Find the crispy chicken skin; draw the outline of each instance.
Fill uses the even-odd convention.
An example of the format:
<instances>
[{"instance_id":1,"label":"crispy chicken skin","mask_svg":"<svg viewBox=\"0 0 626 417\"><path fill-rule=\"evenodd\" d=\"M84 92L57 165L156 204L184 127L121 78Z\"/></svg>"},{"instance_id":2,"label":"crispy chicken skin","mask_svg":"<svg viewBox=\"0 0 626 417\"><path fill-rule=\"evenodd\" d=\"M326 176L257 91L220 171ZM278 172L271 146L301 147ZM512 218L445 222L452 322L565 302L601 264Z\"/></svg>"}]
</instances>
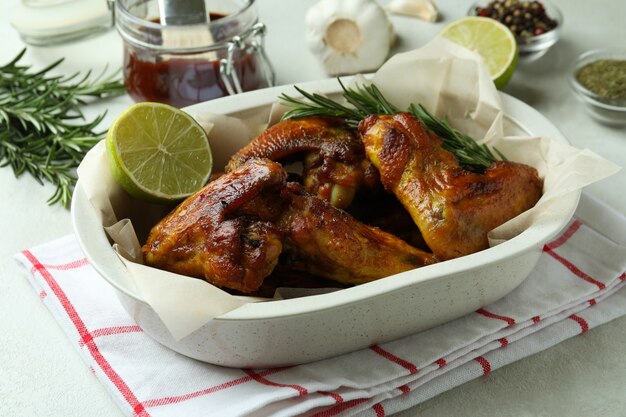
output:
<instances>
[{"instance_id":1,"label":"crispy chicken skin","mask_svg":"<svg viewBox=\"0 0 626 417\"><path fill-rule=\"evenodd\" d=\"M267 158L273 161L294 161L299 157L303 164L303 183L308 191L338 207L344 208L349 205L357 189L363 185L373 188L379 184L377 172L365 157L363 146L355 131L346 127L342 119L325 117L313 117L301 119L282 121L268 128L233 156L226 167L226 172L232 171L247 161L254 158Z\"/></svg>"},{"instance_id":2,"label":"crispy chicken skin","mask_svg":"<svg viewBox=\"0 0 626 417\"><path fill-rule=\"evenodd\" d=\"M288 205L279 220L278 225L285 235L284 246L290 267L306 271L315 275L347 284L360 284L437 262L437 258L433 255L412 247L395 236L357 221L347 213L314 196L308 195L298 183L288 183L281 193L282 198Z\"/></svg>"},{"instance_id":3,"label":"crispy chicken skin","mask_svg":"<svg viewBox=\"0 0 626 417\"><path fill-rule=\"evenodd\" d=\"M408 211L420 230L426 243L436 256L443 260L455 258L488 248L487 232L535 205L542 194L542 183L535 169L526 165L505 161L493 163L482 175L462 169L453 154L442 148L442 139L430 132L412 115L404 113L393 115L371 115L360 122L359 130L368 158L378 169L384 187L395 195Z\"/></svg>"},{"instance_id":4,"label":"crispy chicken skin","mask_svg":"<svg viewBox=\"0 0 626 417\"><path fill-rule=\"evenodd\" d=\"M287 174L280 164L267 160L254 160L210 183L187 199L153 228L142 250L145 264L173 272L205 279L215 285L245 292L255 291L275 267L282 249L281 237L273 222L276 215L280 213L278 195L287 178Z\"/></svg>"},{"instance_id":5,"label":"crispy chicken skin","mask_svg":"<svg viewBox=\"0 0 626 417\"><path fill-rule=\"evenodd\" d=\"M359 222L345 212L310 194L299 183L286 183L287 174L280 164L267 160L253 159L215 180L187 199L153 228L142 250L145 264L173 272L205 279L214 285L247 293L256 291L275 268L283 249L287 248L283 257L288 259L287 268L305 272L347 284L363 283L435 262L435 257L412 247L397 237Z\"/></svg>"}]
</instances>

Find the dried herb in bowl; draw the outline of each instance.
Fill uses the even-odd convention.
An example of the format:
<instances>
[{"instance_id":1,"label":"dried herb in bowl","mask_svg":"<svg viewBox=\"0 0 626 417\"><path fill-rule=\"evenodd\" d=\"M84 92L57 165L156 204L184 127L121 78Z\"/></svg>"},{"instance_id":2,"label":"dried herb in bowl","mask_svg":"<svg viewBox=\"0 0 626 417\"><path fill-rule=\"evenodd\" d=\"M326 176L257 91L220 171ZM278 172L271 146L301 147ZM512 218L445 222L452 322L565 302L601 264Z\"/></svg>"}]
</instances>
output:
<instances>
[{"instance_id":1,"label":"dried herb in bowl","mask_svg":"<svg viewBox=\"0 0 626 417\"><path fill-rule=\"evenodd\" d=\"M608 104L623 104L626 99L626 60L612 59L599 59L583 66L576 71L575 77L578 83L593 93L597 94L602 101Z\"/></svg>"}]
</instances>

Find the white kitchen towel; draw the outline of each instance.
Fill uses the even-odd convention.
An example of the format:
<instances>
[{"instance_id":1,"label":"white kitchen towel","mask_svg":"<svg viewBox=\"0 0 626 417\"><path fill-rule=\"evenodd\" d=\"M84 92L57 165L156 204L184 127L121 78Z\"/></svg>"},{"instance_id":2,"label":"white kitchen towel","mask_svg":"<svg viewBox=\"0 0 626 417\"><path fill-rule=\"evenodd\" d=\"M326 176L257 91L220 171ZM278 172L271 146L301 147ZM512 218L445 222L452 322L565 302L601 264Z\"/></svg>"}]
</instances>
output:
<instances>
[{"instance_id":1,"label":"white kitchen towel","mask_svg":"<svg viewBox=\"0 0 626 417\"><path fill-rule=\"evenodd\" d=\"M27 277L94 373L128 416L295 416L384 416L406 409L451 388L512 362L547 348L626 313L626 217L584 194L574 219L555 240L547 244L536 268L520 286L504 298L471 314L435 328L398 340L318 362L292 367L272 369L232 369L202 363L175 353L154 341L137 326L119 303L112 289L88 263L72 235L17 254L16 258L27 269Z\"/></svg>"}]
</instances>

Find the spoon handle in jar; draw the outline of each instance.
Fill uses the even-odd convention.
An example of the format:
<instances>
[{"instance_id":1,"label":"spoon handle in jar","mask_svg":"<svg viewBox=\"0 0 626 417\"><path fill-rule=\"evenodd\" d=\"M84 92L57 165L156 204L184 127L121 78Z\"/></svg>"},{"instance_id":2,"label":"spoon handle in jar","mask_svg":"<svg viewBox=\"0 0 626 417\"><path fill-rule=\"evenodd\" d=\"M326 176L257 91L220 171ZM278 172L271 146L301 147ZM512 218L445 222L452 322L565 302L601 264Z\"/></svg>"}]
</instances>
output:
<instances>
[{"instance_id":1,"label":"spoon handle in jar","mask_svg":"<svg viewBox=\"0 0 626 417\"><path fill-rule=\"evenodd\" d=\"M204 0L158 0L158 6L160 14L160 23L163 25L191 25L207 23L209 18L205 6Z\"/></svg>"}]
</instances>

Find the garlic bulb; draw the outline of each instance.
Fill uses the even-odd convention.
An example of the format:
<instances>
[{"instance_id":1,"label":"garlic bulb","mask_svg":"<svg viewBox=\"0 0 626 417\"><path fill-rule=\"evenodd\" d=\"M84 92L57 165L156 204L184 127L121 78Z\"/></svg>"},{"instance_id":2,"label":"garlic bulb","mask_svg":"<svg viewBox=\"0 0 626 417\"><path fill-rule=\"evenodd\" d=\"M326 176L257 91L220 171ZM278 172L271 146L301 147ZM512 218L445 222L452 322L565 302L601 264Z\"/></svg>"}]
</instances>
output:
<instances>
[{"instance_id":1,"label":"garlic bulb","mask_svg":"<svg viewBox=\"0 0 626 417\"><path fill-rule=\"evenodd\" d=\"M386 59L394 40L394 29L385 11L373 0L322 0L308 10L305 20L307 31L307 40L310 51L321 61L328 75L351 74L359 72L376 70Z\"/></svg>"},{"instance_id":2,"label":"garlic bulb","mask_svg":"<svg viewBox=\"0 0 626 417\"><path fill-rule=\"evenodd\" d=\"M439 14L437 9L433 0L392 0L388 5L386 9L391 13L397 14L401 14L420 18L427 21L434 22L438 21Z\"/></svg>"}]
</instances>

